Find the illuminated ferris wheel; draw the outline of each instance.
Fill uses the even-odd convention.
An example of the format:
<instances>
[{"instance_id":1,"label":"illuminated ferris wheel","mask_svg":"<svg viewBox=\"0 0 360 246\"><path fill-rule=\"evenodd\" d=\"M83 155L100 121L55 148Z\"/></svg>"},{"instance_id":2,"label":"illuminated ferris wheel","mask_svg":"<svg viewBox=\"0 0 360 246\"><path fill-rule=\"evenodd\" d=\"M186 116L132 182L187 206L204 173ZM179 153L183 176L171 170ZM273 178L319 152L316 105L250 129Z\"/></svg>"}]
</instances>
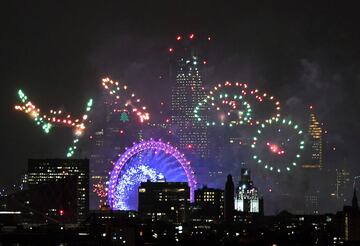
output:
<instances>
[{"instance_id":1,"label":"illuminated ferris wheel","mask_svg":"<svg viewBox=\"0 0 360 246\"><path fill-rule=\"evenodd\" d=\"M193 201L197 182L195 176L194 172L189 161L185 157L185 156L174 147L161 141L150 140L135 144L124 153L120 157L116 162L111 173L108 188L108 203L111 208L117 210L128 210L132 208L132 204L129 204L131 193L137 192L137 188L142 182L146 182L148 180L154 181L165 178L167 181L176 182L188 182L190 189L190 200Z\"/></svg>"}]
</instances>

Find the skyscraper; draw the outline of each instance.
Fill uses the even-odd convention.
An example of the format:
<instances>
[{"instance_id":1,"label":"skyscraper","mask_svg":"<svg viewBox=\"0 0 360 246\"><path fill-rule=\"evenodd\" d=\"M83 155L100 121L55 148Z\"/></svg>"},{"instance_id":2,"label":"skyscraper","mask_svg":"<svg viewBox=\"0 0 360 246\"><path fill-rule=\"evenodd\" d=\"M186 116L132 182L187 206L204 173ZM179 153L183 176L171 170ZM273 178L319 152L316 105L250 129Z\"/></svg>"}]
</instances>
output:
<instances>
[{"instance_id":1,"label":"skyscraper","mask_svg":"<svg viewBox=\"0 0 360 246\"><path fill-rule=\"evenodd\" d=\"M77 191L76 196L77 204L77 208L78 222L85 220L88 214L89 208L89 159L29 159L28 163L28 167L27 184L30 189L34 188L39 185L44 184L48 184L54 182L59 181L70 176L77 177Z\"/></svg>"},{"instance_id":2,"label":"skyscraper","mask_svg":"<svg viewBox=\"0 0 360 246\"><path fill-rule=\"evenodd\" d=\"M191 51L178 58L177 62L176 83L172 90L171 102L172 118L172 128L175 130L178 137L179 147L183 150L185 149L190 150L203 158L208 156L208 147L207 128L204 120L198 121L194 116L194 109L197 104L205 98L205 92L202 84L202 80L199 69L201 61L194 51Z\"/></svg>"},{"instance_id":3,"label":"skyscraper","mask_svg":"<svg viewBox=\"0 0 360 246\"><path fill-rule=\"evenodd\" d=\"M359 210L358 201L356 191L356 189L354 189L353 197L352 202L352 208L356 210Z\"/></svg>"},{"instance_id":4,"label":"skyscraper","mask_svg":"<svg viewBox=\"0 0 360 246\"><path fill-rule=\"evenodd\" d=\"M310 112L309 125L308 131L309 141L309 145L308 158L307 162L303 165L303 168L313 168L322 169L323 167L323 144L322 140L323 136L323 132L320 123L317 118L314 112L312 111ZM312 107L309 108L312 110Z\"/></svg>"},{"instance_id":5,"label":"skyscraper","mask_svg":"<svg viewBox=\"0 0 360 246\"><path fill-rule=\"evenodd\" d=\"M259 195L258 190L257 188L253 186L253 182L251 179L251 174L249 169L243 168L241 170L241 179L238 186L236 190L235 206L235 210L238 211L248 213L262 213L263 208L263 200Z\"/></svg>"},{"instance_id":6,"label":"skyscraper","mask_svg":"<svg viewBox=\"0 0 360 246\"><path fill-rule=\"evenodd\" d=\"M346 192L348 189L350 185L350 172L344 169L336 169L336 173L335 190L335 195L338 202L339 206L342 206L347 200L347 196Z\"/></svg>"},{"instance_id":7,"label":"skyscraper","mask_svg":"<svg viewBox=\"0 0 360 246\"><path fill-rule=\"evenodd\" d=\"M102 100L97 106L100 113L92 125L92 132L89 137L89 153L87 153L91 160L90 175L90 184L93 192L90 195L90 203L91 209L98 209L107 203L105 187L108 180L109 172L112 168L113 164L117 161L118 157L124 152L126 147L131 146L134 141L138 141L141 136L139 135L140 131L139 123L134 113L132 115L130 108L124 106L116 96L109 94L107 90L103 90ZM124 92L124 97L128 96Z\"/></svg>"},{"instance_id":8,"label":"skyscraper","mask_svg":"<svg viewBox=\"0 0 360 246\"><path fill-rule=\"evenodd\" d=\"M233 222L234 220L234 185L233 180L231 175L228 175L227 178L226 185L225 183L224 200L224 218L225 222Z\"/></svg>"},{"instance_id":9,"label":"skyscraper","mask_svg":"<svg viewBox=\"0 0 360 246\"><path fill-rule=\"evenodd\" d=\"M304 213L307 214L319 214L319 195L317 194L305 194L304 199Z\"/></svg>"}]
</instances>

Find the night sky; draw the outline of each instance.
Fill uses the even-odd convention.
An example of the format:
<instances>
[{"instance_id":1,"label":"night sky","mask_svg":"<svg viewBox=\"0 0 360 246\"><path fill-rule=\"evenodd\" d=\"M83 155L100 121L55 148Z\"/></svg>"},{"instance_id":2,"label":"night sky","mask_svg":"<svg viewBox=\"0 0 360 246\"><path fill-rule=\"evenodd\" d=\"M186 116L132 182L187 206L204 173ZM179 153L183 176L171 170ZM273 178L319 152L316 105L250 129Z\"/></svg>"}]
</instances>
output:
<instances>
[{"instance_id":1,"label":"night sky","mask_svg":"<svg viewBox=\"0 0 360 246\"><path fill-rule=\"evenodd\" d=\"M175 4L159 1L105 1L86 1L66 4L62 1L15 1L1 3L1 35L0 44L1 74L0 107L2 119L1 144L0 186L7 186L19 182L21 175L26 172L27 158L48 157L63 157L70 137L55 131L47 137L25 114L14 111L13 107L17 100L16 89L23 88L32 101L45 111L54 108L63 108L76 115L80 115L87 98L99 98L101 90L100 79L106 76L128 83L155 113L160 100L168 101L173 81L168 80L168 48L172 45L177 34L196 33L213 36L212 42L204 55L208 60L207 75L204 84L209 89L215 83L227 80L246 81L276 96L281 100L285 115L295 115L304 125L307 121L305 110L309 105L313 105L326 131L326 150L336 146L336 151L326 151L325 167L347 167L355 174L360 174L358 147L360 128L359 118L360 102L358 95L360 91L360 38L358 9L354 6L328 2L316 5L310 4L306 5L304 1L263 5L243 3L232 4L219 1L217 6L206 1L179 1Z\"/></svg>"}]
</instances>

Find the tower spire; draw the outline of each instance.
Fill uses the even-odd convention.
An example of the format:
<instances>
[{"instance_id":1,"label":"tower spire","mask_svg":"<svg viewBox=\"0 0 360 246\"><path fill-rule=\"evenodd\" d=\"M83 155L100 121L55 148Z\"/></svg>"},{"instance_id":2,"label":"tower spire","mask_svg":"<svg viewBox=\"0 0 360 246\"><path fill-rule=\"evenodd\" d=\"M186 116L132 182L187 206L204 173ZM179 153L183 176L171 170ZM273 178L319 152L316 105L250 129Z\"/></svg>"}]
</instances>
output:
<instances>
[{"instance_id":1,"label":"tower spire","mask_svg":"<svg viewBox=\"0 0 360 246\"><path fill-rule=\"evenodd\" d=\"M224 221L229 223L233 222L234 218L234 185L233 180L231 175L230 174L227 176L227 180L225 184L224 199Z\"/></svg>"}]
</instances>

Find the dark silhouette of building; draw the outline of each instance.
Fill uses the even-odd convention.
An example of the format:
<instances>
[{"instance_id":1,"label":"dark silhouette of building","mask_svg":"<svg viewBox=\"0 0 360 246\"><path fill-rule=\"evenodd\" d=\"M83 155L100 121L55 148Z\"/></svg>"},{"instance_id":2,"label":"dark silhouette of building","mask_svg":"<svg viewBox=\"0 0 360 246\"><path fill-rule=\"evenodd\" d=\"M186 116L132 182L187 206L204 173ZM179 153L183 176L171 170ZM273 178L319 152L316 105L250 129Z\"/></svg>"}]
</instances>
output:
<instances>
[{"instance_id":1,"label":"dark silhouette of building","mask_svg":"<svg viewBox=\"0 0 360 246\"><path fill-rule=\"evenodd\" d=\"M95 210L97 211L92 211L87 219L84 223L87 227L92 238L96 239L98 240L91 243L94 245L136 245L136 237L140 233L136 233L137 211L109 210Z\"/></svg>"},{"instance_id":2,"label":"dark silhouette of building","mask_svg":"<svg viewBox=\"0 0 360 246\"><path fill-rule=\"evenodd\" d=\"M304 215L292 214L284 210L274 216L266 216L261 220L254 223L259 226L266 225L267 231L265 237L270 244L258 244L261 245L339 245L341 244L335 231L335 216L332 214L324 214L320 215L318 214Z\"/></svg>"},{"instance_id":3,"label":"dark silhouette of building","mask_svg":"<svg viewBox=\"0 0 360 246\"><path fill-rule=\"evenodd\" d=\"M166 220L175 223L182 223L187 221L188 214L189 210L190 200L190 188L186 182L143 182L138 189L138 208L139 216L145 219L151 219L151 221Z\"/></svg>"},{"instance_id":4,"label":"dark silhouette of building","mask_svg":"<svg viewBox=\"0 0 360 246\"><path fill-rule=\"evenodd\" d=\"M355 210L359 210L358 201L355 187L354 190L352 202L352 208Z\"/></svg>"},{"instance_id":5,"label":"dark silhouette of building","mask_svg":"<svg viewBox=\"0 0 360 246\"><path fill-rule=\"evenodd\" d=\"M17 192L0 199L0 209L3 213L0 213L0 221L5 222L6 220L1 215L5 214L9 218L11 217L16 218L17 223L21 224L23 223L36 224L71 223L77 223L78 219L77 207L77 178L74 176L69 176L60 180L34 186L29 189Z\"/></svg>"},{"instance_id":6,"label":"dark silhouette of building","mask_svg":"<svg viewBox=\"0 0 360 246\"><path fill-rule=\"evenodd\" d=\"M360 243L360 212L358 204L356 190L354 189L353 197L352 202L352 206L344 206L343 211L337 213L337 218L338 220L336 224L339 226L338 231L339 236L340 234L341 239L348 243L348 242L352 243L357 242L355 243Z\"/></svg>"},{"instance_id":7,"label":"dark silhouette of building","mask_svg":"<svg viewBox=\"0 0 360 246\"><path fill-rule=\"evenodd\" d=\"M234 219L234 185L233 180L231 175L230 174L227 176L227 180L225 185L224 198L224 218L225 222L232 222Z\"/></svg>"},{"instance_id":8,"label":"dark silhouette of building","mask_svg":"<svg viewBox=\"0 0 360 246\"><path fill-rule=\"evenodd\" d=\"M29 189L33 189L40 185L52 183L70 177L74 177L77 179L76 184L76 189L75 196L76 194L77 218L78 223L85 220L88 215L89 207L89 159L29 159L28 164L27 185ZM50 193L43 195L52 195Z\"/></svg>"},{"instance_id":9,"label":"dark silhouette of building","mask_svg":"<svg viewBox=\"0 0 360 246\"><path fill-rule=\"evenodd\" d=\"M224 191L220 189L209 188L205 185L204 187L195 191L195 202L193 207L191 216L193 222L206 222L210 223L214 222L218 223L223 220L224 208Z\"/></svg>"}]
</instances>

